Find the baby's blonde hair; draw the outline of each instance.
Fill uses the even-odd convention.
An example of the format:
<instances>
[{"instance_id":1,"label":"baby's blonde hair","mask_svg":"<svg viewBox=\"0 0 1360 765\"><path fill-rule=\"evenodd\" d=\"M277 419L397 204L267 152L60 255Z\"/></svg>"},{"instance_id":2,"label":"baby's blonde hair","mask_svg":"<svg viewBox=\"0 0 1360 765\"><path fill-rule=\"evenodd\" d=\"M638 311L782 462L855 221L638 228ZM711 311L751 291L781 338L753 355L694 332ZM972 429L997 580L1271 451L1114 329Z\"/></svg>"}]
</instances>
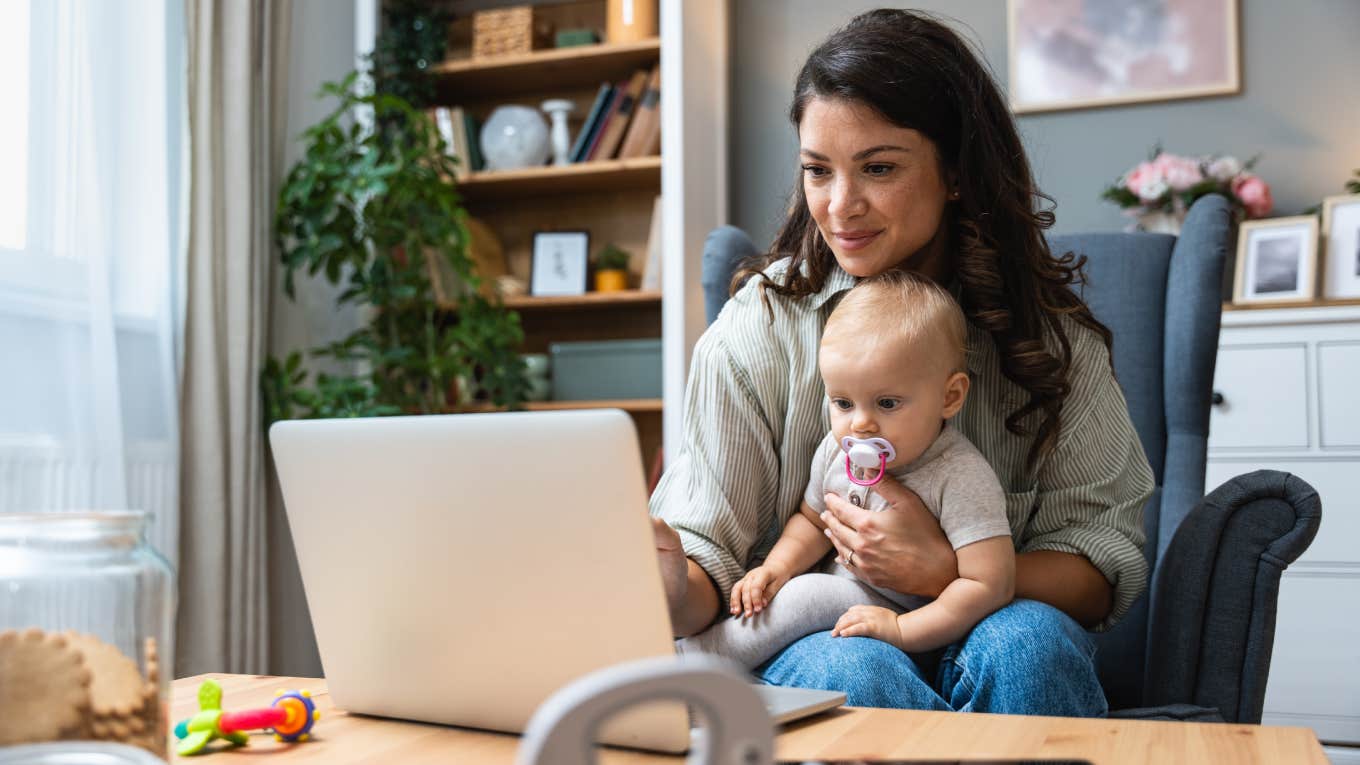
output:
<instances>
[{"instance_id":1,"label":"baby's blonde hair","mask_svg":"<svg viewBox=\"0 0 1360 765\"><path fill-rule=\"evenodd\" d=\"M966 320L960 307L951 294L933 281L908 271L891 270L861 281L844 296L827 321L823 339L846 333L862 337L871 336L889 344L900 343L919 348L922 343L933 343L932 350L940 354L950 373L966 371Z\"/></svg>"}]
</instances>

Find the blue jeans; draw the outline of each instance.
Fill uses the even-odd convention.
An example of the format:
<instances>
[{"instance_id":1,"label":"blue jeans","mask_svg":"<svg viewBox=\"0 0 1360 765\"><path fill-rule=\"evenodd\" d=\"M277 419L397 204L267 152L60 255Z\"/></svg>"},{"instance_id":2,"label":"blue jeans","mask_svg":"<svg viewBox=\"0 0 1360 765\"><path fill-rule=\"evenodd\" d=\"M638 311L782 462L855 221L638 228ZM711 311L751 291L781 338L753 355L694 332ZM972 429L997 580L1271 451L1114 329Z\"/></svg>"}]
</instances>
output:
<instances>
[{"instance_id":1,"label":"blue jeans","mask_svg":"<svg viewBox=\"0 0 1360 765\"><path fill-rule=\"evenodd\" d=\"M1104 717L1109 709L1094 667L1094 641L1074 620L1051 606L1032 600L1017 600L981 621L965 639L933 654L909 656L889 644L868 637L832 638L829 632L815 633L799 640L754 671L767 684L845 691L848 705L859 706L1059 716Z\"/></svg>"}]
</instances>

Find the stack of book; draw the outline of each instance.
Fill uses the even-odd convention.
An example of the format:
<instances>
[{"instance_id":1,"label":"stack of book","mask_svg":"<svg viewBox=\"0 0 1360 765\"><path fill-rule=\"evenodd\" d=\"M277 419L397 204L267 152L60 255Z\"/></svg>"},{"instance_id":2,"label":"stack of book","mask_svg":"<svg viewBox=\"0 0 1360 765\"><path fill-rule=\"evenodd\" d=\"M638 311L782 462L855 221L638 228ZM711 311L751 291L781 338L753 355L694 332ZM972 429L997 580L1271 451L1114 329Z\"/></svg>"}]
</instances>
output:
<instances>
[{"instance_id":1,"label":"stack of book","mask_svg":"<svg viewBox=\"0 0 1360 765\"><path fill-rule=\"evenodd\" d=\"M455 158L455 179L462 180L470 174L485 168L485 160L481 152L478 134L479 125L476 119L462 107L441 107L431 110L436 127L446 146L446 151Z\"/></svg>"},{"instance_id":2,"label":"stack of book","mask_svg":"<svg viewBox=\"0 0 1360 765\"><path fill-rule=\"evenodd\" d=\"M603 83L571 150L570 158L572 162L582 162L655 155L660 153L660 64L649 70L638 69L629 80L615 84Z\"/></svg>"}]
</instances>

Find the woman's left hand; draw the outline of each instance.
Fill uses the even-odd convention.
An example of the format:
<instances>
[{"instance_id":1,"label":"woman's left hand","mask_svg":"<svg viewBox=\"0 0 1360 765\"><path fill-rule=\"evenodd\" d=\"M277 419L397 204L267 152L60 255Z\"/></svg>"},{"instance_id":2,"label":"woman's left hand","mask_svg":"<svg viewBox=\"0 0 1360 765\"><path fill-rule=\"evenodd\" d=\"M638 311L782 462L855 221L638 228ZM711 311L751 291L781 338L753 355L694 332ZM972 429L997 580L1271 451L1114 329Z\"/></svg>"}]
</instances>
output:
<instances>
[{"instance_id":1,"label":"woman's left hand","mask_svg":"<svg viewBox=\"0 0 1360 765\"><path fill-rule=\"evenodd\" d=\"M828 510L820 516L827 527L827 535L837 550L840 561L865 582L899 592L933 598L958 577L957 558L938 522L915 493L893 480L884 480L872 488L890 505L885 511L877 512L855 506L834 494L827 494L825 499Z\"/></svg>"}]
</instances>

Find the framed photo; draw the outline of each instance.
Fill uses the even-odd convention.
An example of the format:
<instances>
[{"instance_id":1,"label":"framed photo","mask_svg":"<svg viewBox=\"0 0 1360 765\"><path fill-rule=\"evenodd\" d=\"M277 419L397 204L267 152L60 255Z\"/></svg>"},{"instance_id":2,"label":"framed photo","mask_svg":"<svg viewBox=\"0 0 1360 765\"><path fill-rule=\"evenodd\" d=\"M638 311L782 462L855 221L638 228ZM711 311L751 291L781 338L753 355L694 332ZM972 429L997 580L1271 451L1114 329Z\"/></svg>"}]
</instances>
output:
<instances>
[{"instance_id":1,"label":"framed photo","mask_svg":"<svg viewBox=\"0 0 1360 765\"><path fill-rule=\"evenodd\" d=\"M1360 195L1328 197L1324 199L1322 215L1323 269L1323 298L1360 298Z\"/></svg>"},{"instance_id":2,"label":"framed photo","mask_svg":"<svg viewBox=\"0 0 1360 765\"><path fill-rule=\"evenodd\" d=\"M585 231L548 231L533 234L530 282L530 294L536 296L566 296L583 295L587 292L588 273L589 233Z\"/></svg>"},{"instance_id":3,"label":"framed photo","mask_svg":"<svg viewBox=\"0 0 1360 765\"><path fill-rule=\"evenodd\" d=\"M1012 110L1017 113L1050 111L1237 93L1240 87L1238 0L1008 0L1009 86Z\"/></svg>"},{"instance_id":4,"label":"framed photo","mask_svg":"<svg viewBox=\"0 0 1360 765\"><path fill-rule=\"evenodd\" d=\"M1316 216L1308 215L1243 222L1239 227L1237 260L1233 302L1237 304L1308 300L1314 298L1316 253L1319 229Z\"/></svg>"}]
</instances>

